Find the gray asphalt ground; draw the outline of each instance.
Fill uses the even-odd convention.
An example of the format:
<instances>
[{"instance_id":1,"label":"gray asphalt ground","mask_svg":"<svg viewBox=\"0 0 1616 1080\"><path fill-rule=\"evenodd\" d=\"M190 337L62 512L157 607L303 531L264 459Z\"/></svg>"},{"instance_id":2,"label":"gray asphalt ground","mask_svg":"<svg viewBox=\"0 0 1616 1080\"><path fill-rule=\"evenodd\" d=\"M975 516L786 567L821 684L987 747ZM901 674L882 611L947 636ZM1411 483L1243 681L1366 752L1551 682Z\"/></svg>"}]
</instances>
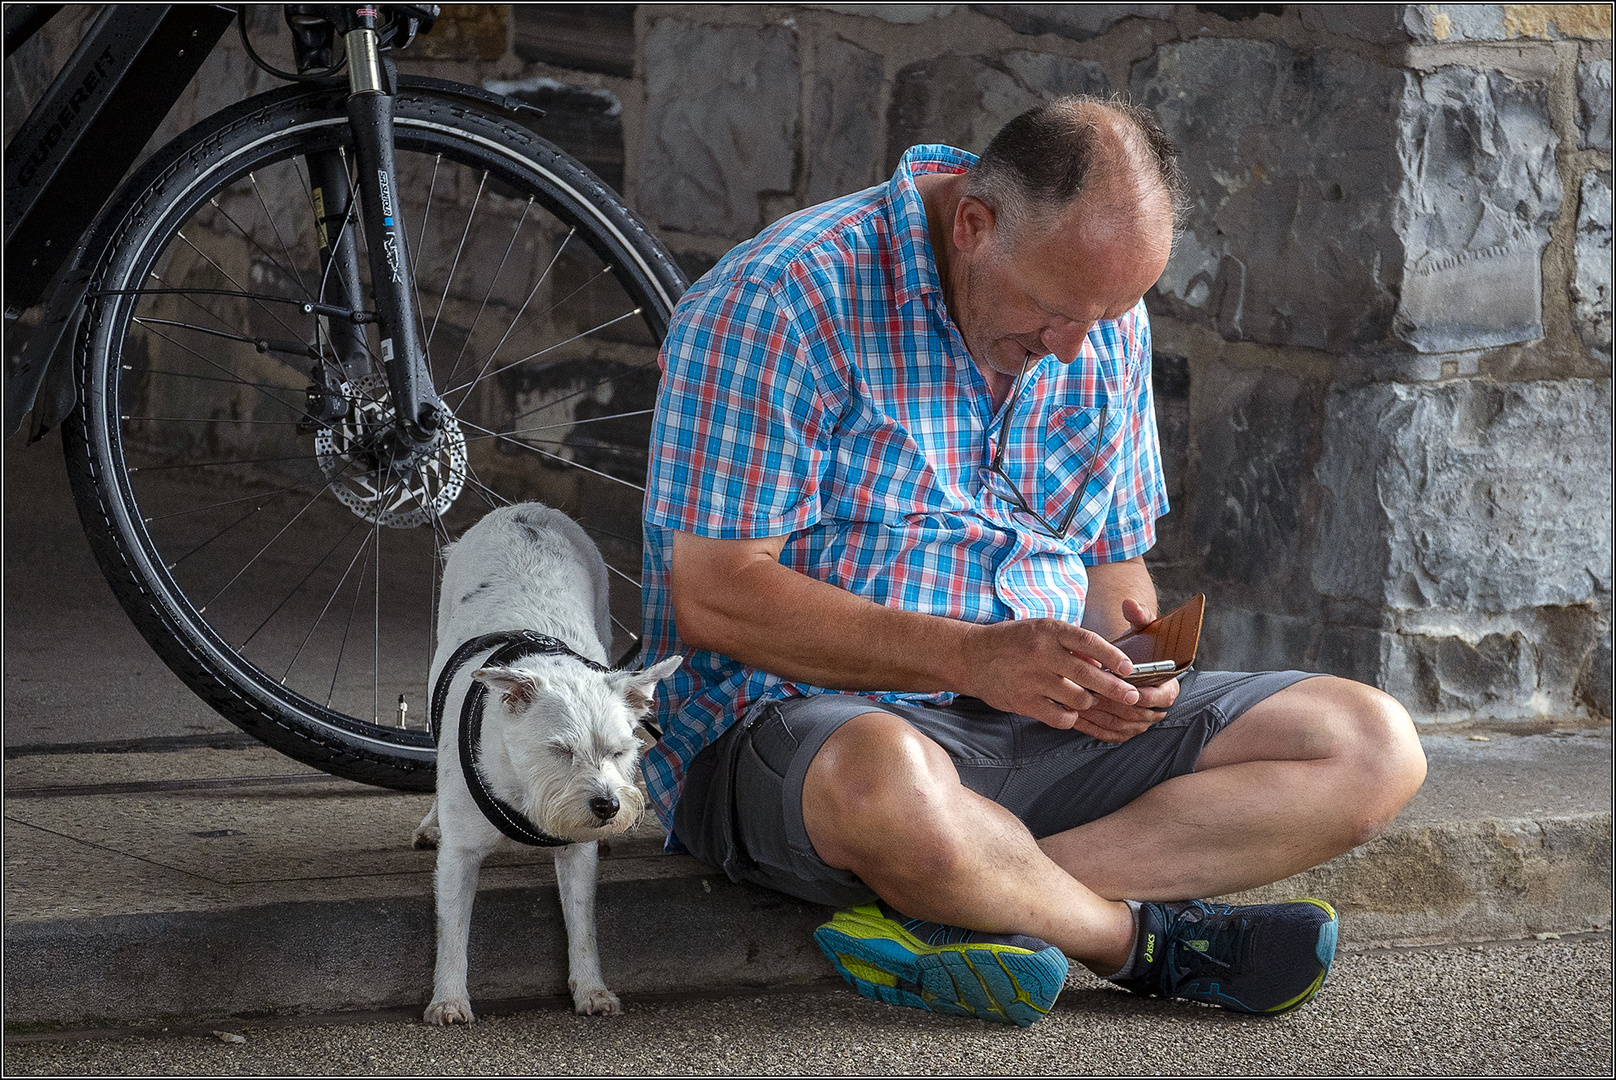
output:
<instances>
[{"instance_id":1,"label":"gray asphalt ground","mask_svg":"<svg viewBox=\"0 0 1616 1080\"><path fill-rule=\"evenodd\" d=\"M1252 1018L1201 1005L1136 999L1080 973L1044 1022L1023 1030L874 1004L840 986L758 995L627 1001L621 1017L590 1019L553 1006L486 1015L469 1028L427 1029L412 1014L239 1023L229 1030L247 1041L227 1044L206 1030L82 1033L76 1036L7 1037L3 1065L5 1075L344 1075L517 1073L619 1075L1157 1074L1162 1075L1477 1075L1610 1076L1612 1068L1612 948L1608 934L1554 940L1344 953L1315 1002L1283 1018Z\"/></svg>"}]
</instances>

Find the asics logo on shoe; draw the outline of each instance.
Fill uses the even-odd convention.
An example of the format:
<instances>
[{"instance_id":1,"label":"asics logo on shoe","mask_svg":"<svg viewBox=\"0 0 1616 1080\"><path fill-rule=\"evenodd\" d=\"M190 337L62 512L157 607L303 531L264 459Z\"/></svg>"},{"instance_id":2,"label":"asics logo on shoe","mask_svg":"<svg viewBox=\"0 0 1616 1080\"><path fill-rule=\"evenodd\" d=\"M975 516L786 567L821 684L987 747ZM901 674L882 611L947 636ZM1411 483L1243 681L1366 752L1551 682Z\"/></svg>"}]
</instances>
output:
<instances>
[{"instance_id":1,"label":"asics logo on shoe","mask_svg":"<svg viewBox=\"0 0 1616 1080\"><path fill-rule=\"evenodd\" d=\"M1153 934L1147 934L1143 956L1144 961L1148 964L1154 962L1154 948L1157 937Z\"/></svg>"}]
</instances>

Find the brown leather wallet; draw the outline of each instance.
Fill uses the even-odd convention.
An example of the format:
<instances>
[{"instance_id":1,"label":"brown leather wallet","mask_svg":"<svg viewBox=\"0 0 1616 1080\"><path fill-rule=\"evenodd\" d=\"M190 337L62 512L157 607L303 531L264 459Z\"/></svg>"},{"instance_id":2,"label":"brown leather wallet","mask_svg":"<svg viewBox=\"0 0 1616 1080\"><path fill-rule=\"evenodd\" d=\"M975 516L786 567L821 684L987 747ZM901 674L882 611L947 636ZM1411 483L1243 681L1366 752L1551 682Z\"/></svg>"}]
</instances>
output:
<instances>
[{"instance_id":1,"label":"brown leather wallet","mask_svg":"<svg viewBox=\"0 0 1616 1080\"><path fill-rule=\"evenodd\" d=\"M1205 594L1197 594L1174 611L1123 635L1113 641L1135 664L1171 660L1175 665L1173 670L1149 674L1122 676L1123 680L1135 686L1156 686L1177 677L1190 667L1196 656L1205 604Z\"/></svg>"}]
</instances>

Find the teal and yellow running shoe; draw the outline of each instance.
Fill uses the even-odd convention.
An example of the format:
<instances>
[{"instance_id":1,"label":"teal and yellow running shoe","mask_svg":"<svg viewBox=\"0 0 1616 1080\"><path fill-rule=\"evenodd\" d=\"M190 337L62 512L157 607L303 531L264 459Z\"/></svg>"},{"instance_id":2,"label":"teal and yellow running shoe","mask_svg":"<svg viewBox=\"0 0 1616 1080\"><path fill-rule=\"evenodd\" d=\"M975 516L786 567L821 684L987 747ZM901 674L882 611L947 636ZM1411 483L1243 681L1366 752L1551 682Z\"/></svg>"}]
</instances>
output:
<instances>
[{"instance_id":1,"label":"teal and yellow running shoe","mask_svg":"<svg viewBox=\"0 0 1616 1080\"><path fill-rule=\"evenodd\" d=\"M1244 1013L1279 1014L1294 1010L1312 999L1326 980L1334 957L1339 923L1335 910L1323 900L1304 898L1279 904L1236 906L1197 900L1180 903L1141 903L1132 976L1111 980L1135 993L1201 1001Z\"/></svg>"},{"instance_id":2,"label":"teal and yellow running shoe","mask_svg":"<svg viewBox=\"0 0 1616 1080\"><path fill-rule=\"evenodd\" d=\"M1069 963L1060 950L1036 938L1018 935L993 935L905 917L882 905L873 904L840 911L815 931L815 941L843 977L864 997L891 1004L911 1006L946 1014L1028 1026L1047 1015L1065 983Z\"/></svg>"}]
</instances>

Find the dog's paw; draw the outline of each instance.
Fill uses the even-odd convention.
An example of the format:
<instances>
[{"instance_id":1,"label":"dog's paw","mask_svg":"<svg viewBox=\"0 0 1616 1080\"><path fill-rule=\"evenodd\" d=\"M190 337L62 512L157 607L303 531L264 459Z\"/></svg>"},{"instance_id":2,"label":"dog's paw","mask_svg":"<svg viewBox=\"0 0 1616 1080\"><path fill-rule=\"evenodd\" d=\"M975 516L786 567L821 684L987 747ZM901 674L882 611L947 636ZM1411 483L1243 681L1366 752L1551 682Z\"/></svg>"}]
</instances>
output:
<instances>
[{"instance_id":1,"label":"dog's paw","mask_svg":"<svg viewBox=\"0 0 1616 1080\"><path fill-rule=\"evenodd\" d=\"M618 997L607 988L603 986L591 988L583 987L574 989L573 994L576 1012L581 1015L594 1015L601 1016L621 1014L622 1008Z\"/></svg>"},{"instance_id":2,"label":"dog's paw","mask_svg":"<svg viewBox=\"0 0 1616 1080\"><path fill-rule=\"evenodd\" d=\"M412 848L417 849L438 849L441 839L441 830L435 826L430 827L418 827L415 831L412 838Z\"/></svg>"},{"instance_id":3,"label":"dog's paw","mask_svg":"<svg viewBox=\"0 0 1616 1080\"><path fill-rule=\"evenodd\" d=\"M446 1026L457 1023L471 1024L475 1019L468 999L462 998L454 1000L433 1001L427 1008L423 1016L424 1023L436 1026Z\"/></svg>"}]
</instances>

